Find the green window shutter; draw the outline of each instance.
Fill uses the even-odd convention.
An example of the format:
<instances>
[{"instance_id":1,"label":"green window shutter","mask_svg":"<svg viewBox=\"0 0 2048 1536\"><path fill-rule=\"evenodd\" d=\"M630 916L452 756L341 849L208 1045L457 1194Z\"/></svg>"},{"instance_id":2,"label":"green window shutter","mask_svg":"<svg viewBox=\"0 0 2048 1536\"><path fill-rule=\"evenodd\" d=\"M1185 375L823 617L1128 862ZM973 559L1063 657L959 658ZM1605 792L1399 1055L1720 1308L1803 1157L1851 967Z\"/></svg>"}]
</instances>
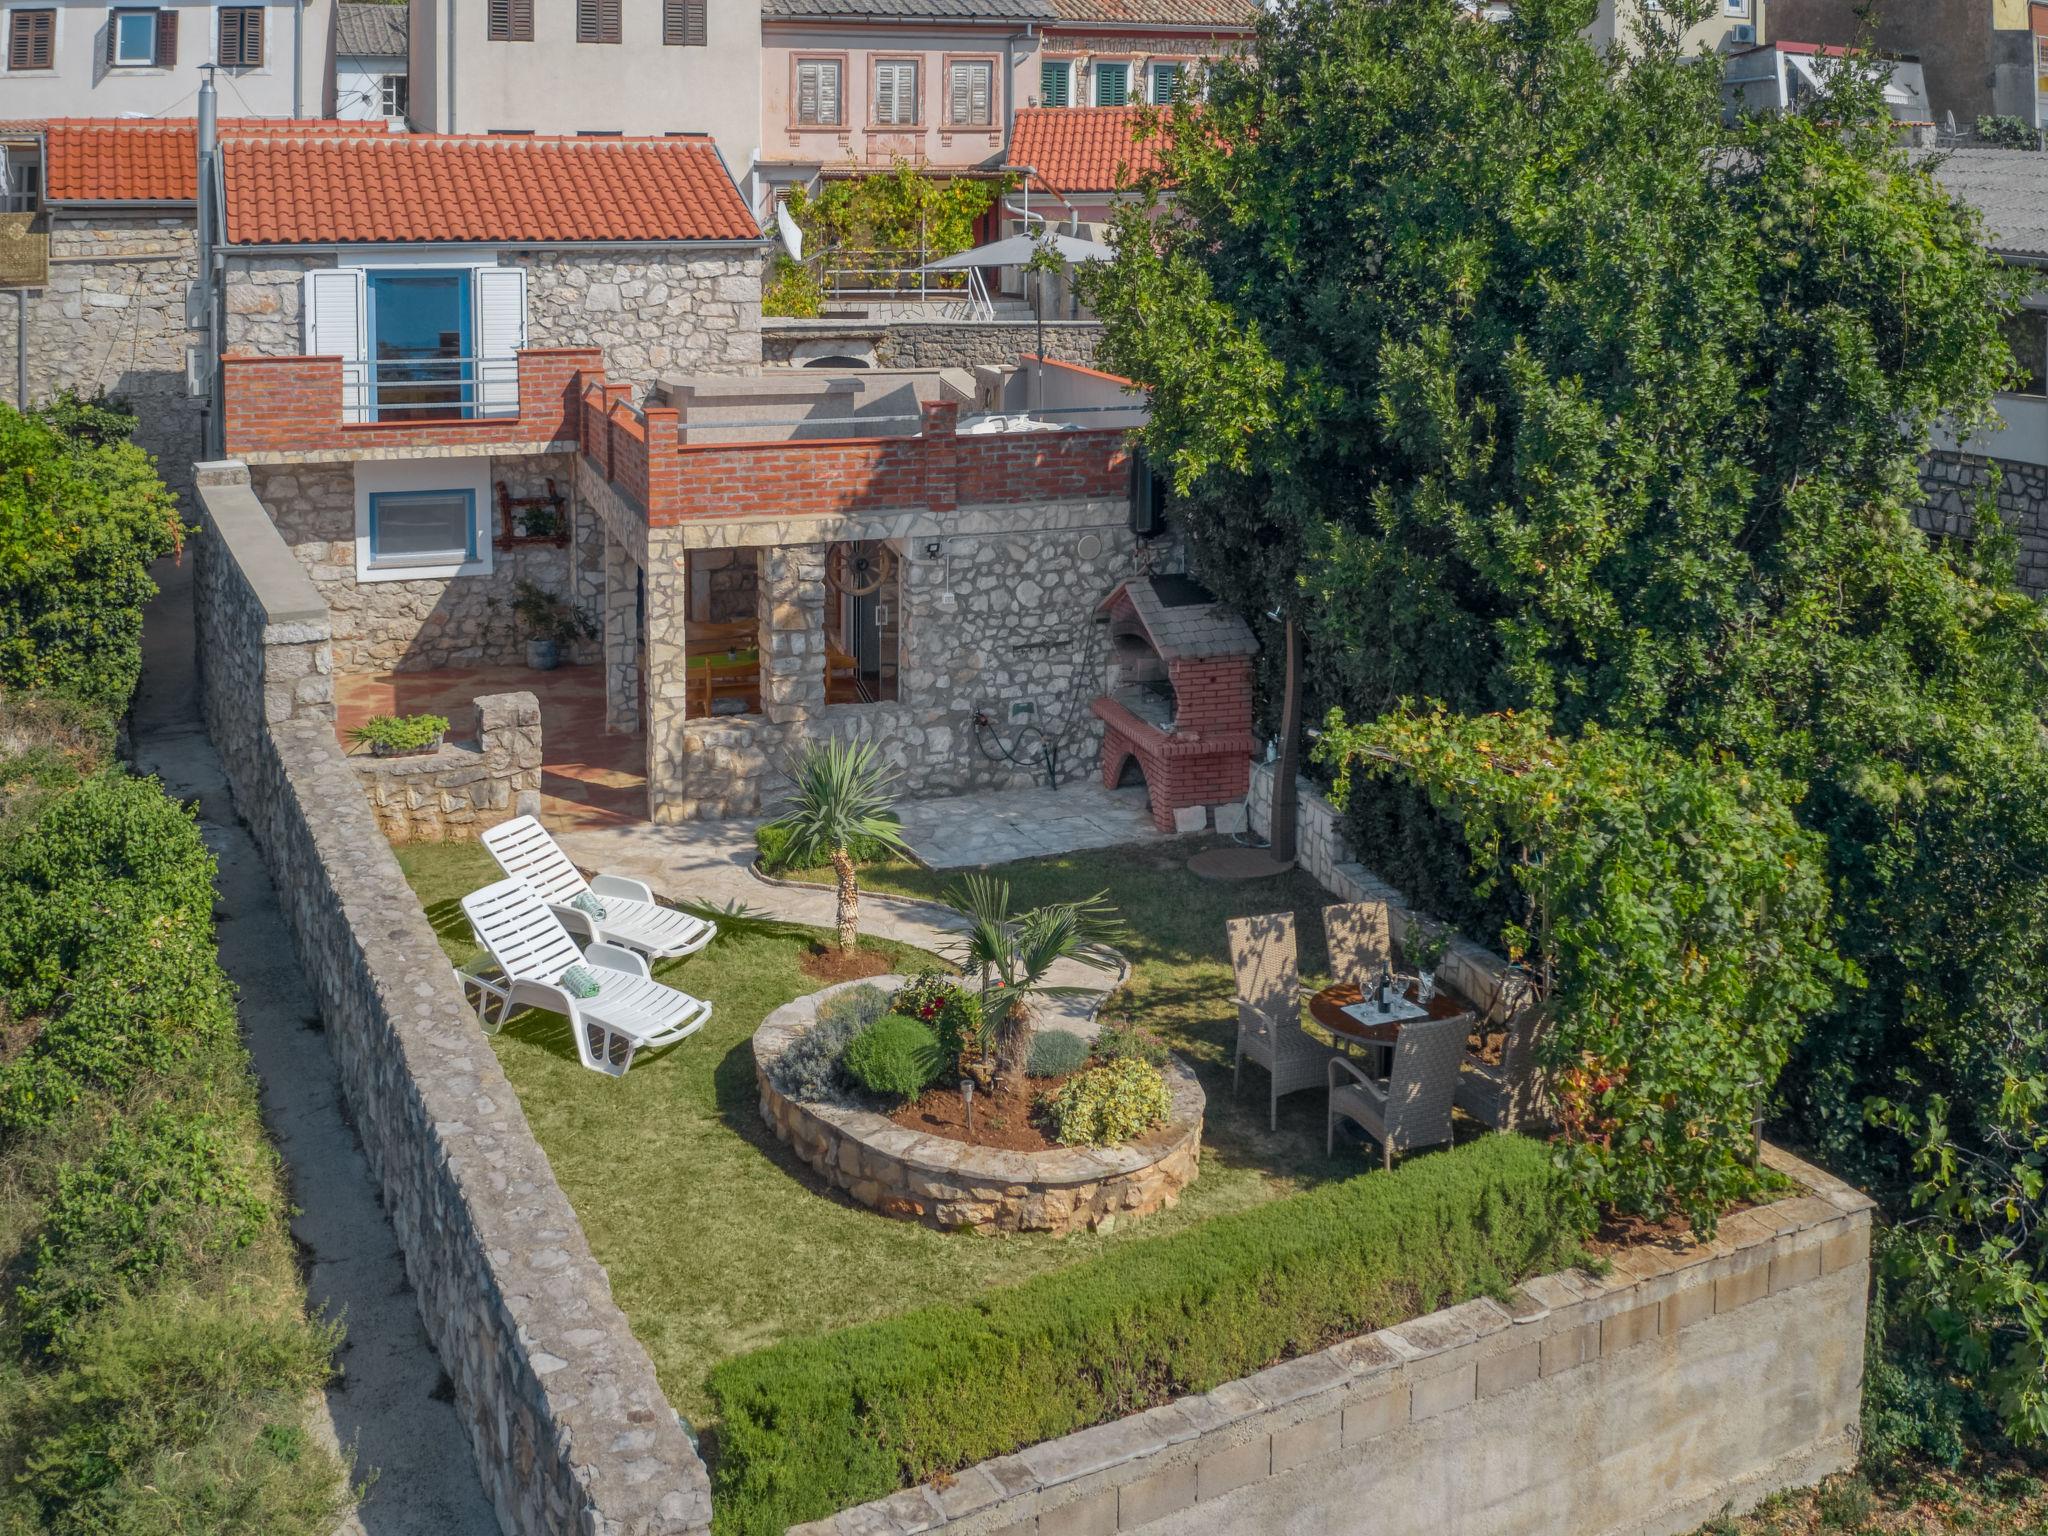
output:
<instances>
[{"instance_id":1,"label":"green window shutter","mask_svg":"<svg viewBox=\"0 0 2048 1536\"><path fill-rule=\"evenodd\" d=\"M1048 107L1066 107L1071 104L1070 95L1071 66L1063 62L1047 62L1042 65L1041 76L1041 103Z\"/></svg>"}]
</instances>

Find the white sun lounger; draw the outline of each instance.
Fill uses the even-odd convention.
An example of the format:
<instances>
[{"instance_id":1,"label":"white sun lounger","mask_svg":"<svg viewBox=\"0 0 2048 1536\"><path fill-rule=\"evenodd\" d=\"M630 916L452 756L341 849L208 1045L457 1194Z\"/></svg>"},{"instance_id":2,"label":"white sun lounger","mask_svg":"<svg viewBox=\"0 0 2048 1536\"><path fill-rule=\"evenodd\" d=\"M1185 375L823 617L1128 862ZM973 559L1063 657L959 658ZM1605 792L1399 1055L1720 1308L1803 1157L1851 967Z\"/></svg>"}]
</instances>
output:
<instances>
[{"instance_id":1,"label":"white sun lounger","mask_svg":"<svg viewBox=\"0 0 2048 1536\"><path fill-rule=\"evenodd\" d=\"M567 1016L584 1066L611 1075L624 1076L637 1050L663 1047L695 1033L711 1017L711 1004L651 978L644 956L614 945L594 941L581 953L563 925L534 891L520 880L507 879L465 896L460 904L477 938L503 973L504 996L499 1005L499 1025L518 1007L538 1006ZM588 967L600 983L597 994L579 999L563 983L564 974L577 964Z\"/></svg>"},{"instance_id":2,"label":"white sun lounger","mask_svg":"<svg viewBox=\"0 0 2048 1536\"><path fill-rule=\"evenodd\" d=\"M677 958L701 951L717 934L716 924L657 903L650 888L638 879L601 873L587 883L549 832L533 816L522 816L488 829L481 841L507 875L526 882L549 906L572 935L640 951L655 959ZM599 919L572 905L578 895L593 895L605 910Z\"/></svg>"}]
</instances>

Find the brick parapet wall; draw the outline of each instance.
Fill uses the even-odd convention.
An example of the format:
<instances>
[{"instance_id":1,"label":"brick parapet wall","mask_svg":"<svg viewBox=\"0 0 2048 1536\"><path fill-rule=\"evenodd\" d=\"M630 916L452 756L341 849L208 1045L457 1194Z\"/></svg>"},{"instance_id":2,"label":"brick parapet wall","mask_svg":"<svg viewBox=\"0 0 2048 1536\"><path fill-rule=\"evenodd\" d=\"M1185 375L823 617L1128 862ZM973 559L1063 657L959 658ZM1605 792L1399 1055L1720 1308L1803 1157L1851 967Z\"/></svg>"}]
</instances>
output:
<instances>
[{"instance_id":1,"label":"brick parapet wall","mask_svg":"<svg viewBox=\"0 0 2048 1536\"><path fill-rule=\"evenodd\" d=\"M508 1536L696 1536L710 1527L709 1481L551 1171L335 738L330 705L272 718L264 680L278 643L317 644L310 634L293 639L310 586L233 466L201 466L202 524L195 581L203 713L237 800L272 873L301 962L316 991L357 1131L400 1243L428 1333L452 1383L485 1489Z\"/></svg>"},{"instance_id":2,"label":"brick parapet wall","mask_svg":"<svg viewBox=\"0 0 2048 1536\"><path fill-rule=\"evenodd\" d=\"M378 456L390 450L507 448L534 451L577 438L576 403L584 378L602 379L602 353L596 348L525 349L517 355L519 409L516 415L445 421L352 422L344 420L344 367L339 356L227 356L222 361L223 428L226 451L234 455L271 456L288 454L309 459Z\"/></svg>"},{"instance_id":3,"label":"brick parapet wall","mask_svg":"<svg viewBox=\"0 0 2048 1536\"><path fill-rule=\"evenodd\" d=\"M1771 1493L1852 1466L1856 1458L1869 1268L1870 1203L1859 1193L1774 1148L1765 1157L1806 1191L1728 1219L1712 1244L1624 1250L1605 1277L1577 1269L1528 1280L1504 1304L1482 1298L1340 1343L1201 1394L980 1464L939 1486L921 1486L791 1531L792 1536L905 1536L912 1532L1024 1536L1170 1529L1177 1536L1242 1536L1360 1528L1360 1521L1451 1536L1567 1536L1688 1531L1725 1510L1746 1511Z\"/></svg>"}]
</instances>

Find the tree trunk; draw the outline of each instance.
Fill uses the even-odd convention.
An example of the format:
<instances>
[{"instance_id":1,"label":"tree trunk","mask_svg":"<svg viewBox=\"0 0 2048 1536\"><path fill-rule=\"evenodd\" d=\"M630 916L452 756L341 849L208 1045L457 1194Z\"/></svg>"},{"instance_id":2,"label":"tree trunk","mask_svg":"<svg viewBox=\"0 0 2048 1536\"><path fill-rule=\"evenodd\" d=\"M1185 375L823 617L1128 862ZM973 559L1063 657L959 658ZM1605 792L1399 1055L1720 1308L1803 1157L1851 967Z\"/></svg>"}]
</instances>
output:
<instances>
[{"instance_id":1,"label":"tree trunk","mask_svg":"<svg viewBox=\"0 0 2048 1536\"><path fill-rule=\"evenodd\" d=\"M1280 730L1271 801L1270 850L1275 861L1291 865L1297 860L1297 786L1301 710L1300 635L1292 614L1285 619L1284 640L1285 671Z\"/></svg>"},{"instance_id":2,"label":"tree trunk","mask_svg":"<svg viewBox=\"0 0 2048 1536\"><path fill-rule=\"evenodd\" d=\"M1010 1004L1003 1019L998 1023L996 1045L998 1078L1004 1089L1021 1088L1025 1080L1033 1031L1029 1000L1020 999Z\"/></svg>"},{"instance_id":3,"label":"tree trunk","mask_svg":"<svg viewBox=\"0 0 2048 1536\"><path fill-rule=\"evenodd\" d=\"M857 941L858 892L855 866L850 854L843 848L833 850L831 861L837 876L837 946L842 952L853 950Z\"/></svg>"}]
</instances>

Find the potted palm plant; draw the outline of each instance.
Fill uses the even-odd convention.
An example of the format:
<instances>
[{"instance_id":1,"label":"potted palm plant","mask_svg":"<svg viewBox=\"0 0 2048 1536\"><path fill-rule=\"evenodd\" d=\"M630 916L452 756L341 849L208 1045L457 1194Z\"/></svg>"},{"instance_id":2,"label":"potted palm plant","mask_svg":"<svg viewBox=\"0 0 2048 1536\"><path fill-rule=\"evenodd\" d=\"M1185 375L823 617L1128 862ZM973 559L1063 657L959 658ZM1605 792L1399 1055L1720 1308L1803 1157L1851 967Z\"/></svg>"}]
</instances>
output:
<instances>
[{"instance_id":1,"label":"potted palm plant","mask_svg":"<svg viewBox=\"0 0 2048 1536\"><path fill-rule=\"evenodd\" d=\"M1077 901L1052 903L1020 913L1012 912L1009 883L976 873L946 895L947 902L970 923L957 952L962 972L980 975L983 1024L994 1039L997 1077L1009 1088L1022 1084L1031 1050L1033 1003L1038 997L1076 994L1089 989L1050 985L1045 981L1055 964L1067 958L1111 970L1120 963L1115 945L1129 933L1104 891Z\"/></svg>"},{"instance_id":2,"label":"potted palm plant","mask_svg":"<svg viewBox=\"0 0 2048 1536\"><path fill-rule=\"evenodd\" d=\"M851 953L857 941L858 891L854 847L907 853L899 819L892 807L893 775L877 754L872 743L831 740L810 743L784 771L792 786L791 800L784 813L767 824L786 837L781 862L794 868L831 863L837 885L836 944L841 953Z\"/></svg>"},{"instance_id":3,"label":"potted palm plant","mask_svg":"<svg viewBox=\"0 0 2048 1536\"><path fill-rule=\"evenodd\" d=\"M527 665L534 670L552 670L561 664L563 650L579 639L596 637L598 627L587 614L562 598L526 579L518 583L512 607L527 631Z\"/></svg>"}]
</instances>

